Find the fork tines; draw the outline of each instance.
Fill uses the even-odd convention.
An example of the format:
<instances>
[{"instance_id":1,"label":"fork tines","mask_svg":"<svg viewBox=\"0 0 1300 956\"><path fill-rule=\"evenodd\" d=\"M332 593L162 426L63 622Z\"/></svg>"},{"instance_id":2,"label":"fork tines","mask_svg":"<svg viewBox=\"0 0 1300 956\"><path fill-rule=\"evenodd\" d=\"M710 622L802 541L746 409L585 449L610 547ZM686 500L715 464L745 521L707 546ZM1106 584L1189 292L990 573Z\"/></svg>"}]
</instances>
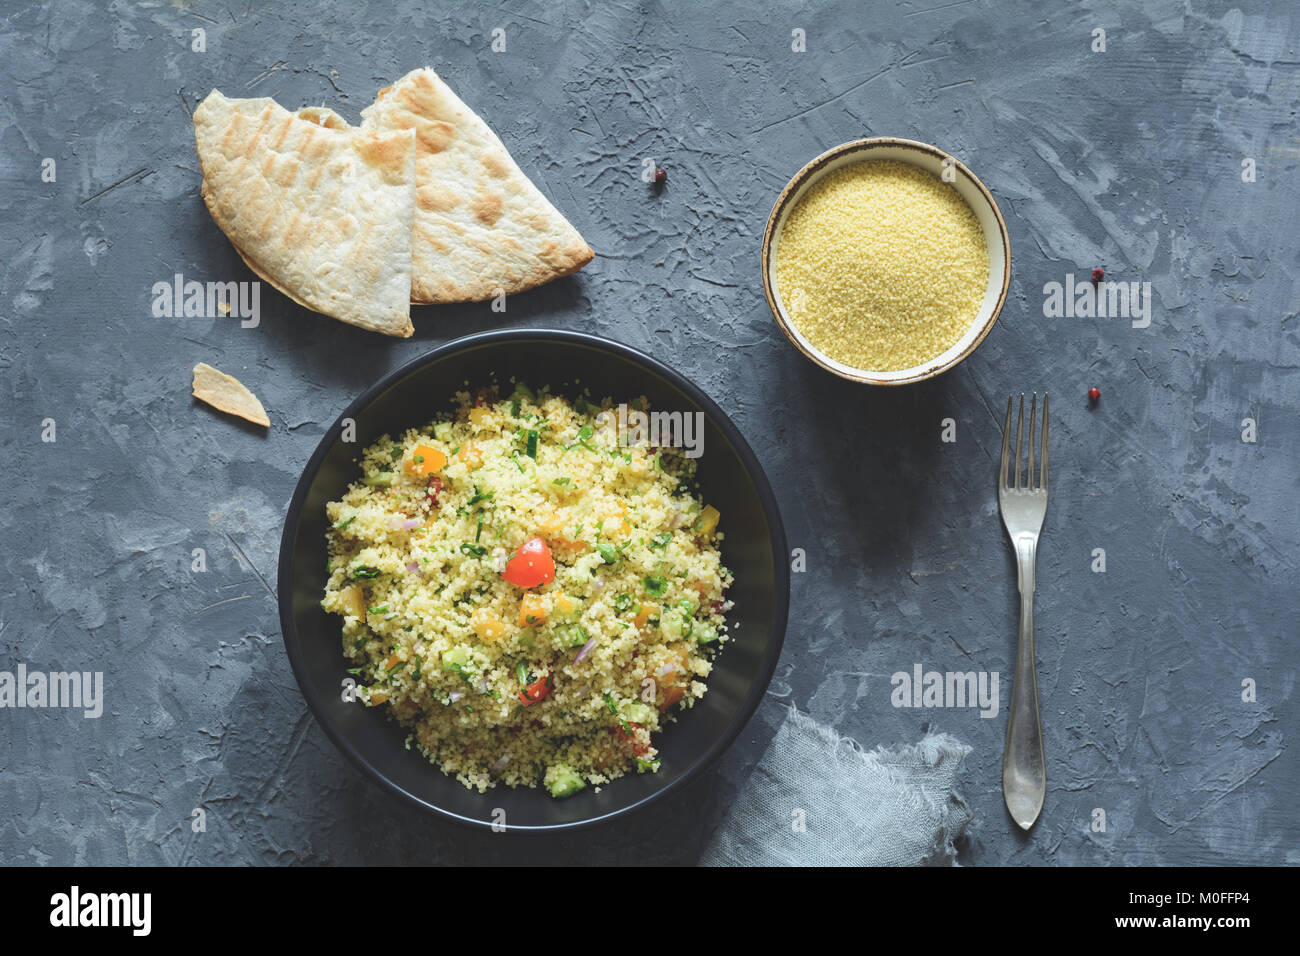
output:
<instances>
[{"instance_id":1,"label":"fork tines","mask_svg":"<svg viewBox=\"0 0 1300 956\"><path fill-rule=\"evenodd\" d=\"M1022 484L1022 457L1021 452L1024 427L1024 395L1021 393L1016 429L1014 484L1009 481L1009 449L1012 409L1015 396L1009 396L1003 438L1000 471L1001 487L1008 490L1045 490L1048 485L1048 397L1045 392L1041 420L1040 473L1035 484L1035 451L1034 432L1037 413L1036 392L1032 394L1029 420L1027 464Z\"/></svg>"}]
</instances>

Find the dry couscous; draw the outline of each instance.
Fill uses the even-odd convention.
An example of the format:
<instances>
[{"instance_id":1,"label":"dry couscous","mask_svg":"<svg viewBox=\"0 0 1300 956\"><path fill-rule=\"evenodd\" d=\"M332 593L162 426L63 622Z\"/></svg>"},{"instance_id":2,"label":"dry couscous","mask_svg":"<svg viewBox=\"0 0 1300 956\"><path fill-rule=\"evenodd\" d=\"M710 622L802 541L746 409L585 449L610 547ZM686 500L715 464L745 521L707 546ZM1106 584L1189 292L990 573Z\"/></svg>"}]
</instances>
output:
<instances>
[{"instance_id":1,"label":"dry couscous","mask_svg":"<svg viewBox=\"0 0 1300 956\"><path fill-rule=\"evenodd\" d=\"M719 512L692 493L696 463L679 449L622 440L610 402L573 401L519 384L504 399L494 390L458 393L455 414L372 444L360 458L362 475L339 500L327 504L329 577L321 607L343 617L342 640L361 703L384 707L411 732L407 743L470 788L543 785L558 798L634 771L653 772L660 765L653 736L678 708L690 708L705 692L712 656L727 639L725 590L732 580L719 555Z\"/></svg>"},{"instance_id":2,"label":"dry couscous","mask_svg":"<svg viewBox=\"0 0 1300 956\"><path fill-rule=\"evenodd\" d=\"M871 160L849 163L825 175L800 198L784 224L776 250L776 284L790 320L821 353L850 367L874 371L895 371L913 367L937 357L957 342L977 318L988 281L989 259L983 231L975 214L952 186L917 166L897 161Z\"/></svg>"}]
</instances>

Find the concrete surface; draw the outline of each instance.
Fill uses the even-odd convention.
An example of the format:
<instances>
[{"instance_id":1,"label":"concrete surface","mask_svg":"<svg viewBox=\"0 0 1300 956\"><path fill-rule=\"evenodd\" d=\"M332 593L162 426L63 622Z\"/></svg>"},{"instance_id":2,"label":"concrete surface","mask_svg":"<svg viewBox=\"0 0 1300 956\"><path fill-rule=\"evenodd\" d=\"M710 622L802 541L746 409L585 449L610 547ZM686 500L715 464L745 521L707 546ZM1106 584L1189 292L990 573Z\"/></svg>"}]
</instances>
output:
<instances>
[{"instance_id":1,"label":"concrete surface","mask_svg":"<svg viewBox=\"0 0 1300 956\"><path fill-rule=\"evenodd\" d=\"M268 4L244 0L112 5L8 3L0 17L0 396L0 459L10 498L0 520L0 668L103 671L107 703L98 721L64 710L0 710L0 863L688 862L772 734L781 706L792 703L870 746L913 741L933 725L973 745L961 785L978 818L960 859L971 864L1300 863L1295 699L1297 632L1297 187L1300 9L1289 3L824 3ZM791 630L769 699L737 745L693 791L625 823L565 841L471 834L436 823L384 794L348 766L309 717L282 652L273 587L279 529L294 480L327 424L369 382L447 338L500 325L555 325L603 333L673 362L730 411L764 462L808 571L794 576ZM519 162L600 253L582 275L512 299L504 316L481 306L418 309L413 340L388 340L307 312L265 287L257 329L228 318L153 318L151 288L158 281L252 279L201 205L189 112L208 90L333 107L354 121L379 87L421 64L432 64L497 130ZM756 260L770 204L791 173L822 149L865 134L929 140L969 163L998 197L1012 236L1015 278L1001 321L978 352L954 372L922 386L875 392L829 378L787 345L764 307ZM1053 495L1039 562L1038 631L1049 790L1040 825L1021 835L1001 806L1000 765L1018 610L1012 560L995 510L994 471L1005 395L1035 388L1053 393ZM1111 278L1152 283L1152 321L1043 317L1043 285L1097 267ZM968 709L894 709L890 674L928 669L999 671L1004 706L995 720ZM239 376L261 396L274 423L266 436L191 402L188 369L200 359ZM657 197L638 177L647 156L671 172ZM207 573L191 572L193 548L206 549ZM806 31L807 52L792 51L793 29ZM207 812L206 833L190 828L196 807Z\"/></svg>"}]
</instances>

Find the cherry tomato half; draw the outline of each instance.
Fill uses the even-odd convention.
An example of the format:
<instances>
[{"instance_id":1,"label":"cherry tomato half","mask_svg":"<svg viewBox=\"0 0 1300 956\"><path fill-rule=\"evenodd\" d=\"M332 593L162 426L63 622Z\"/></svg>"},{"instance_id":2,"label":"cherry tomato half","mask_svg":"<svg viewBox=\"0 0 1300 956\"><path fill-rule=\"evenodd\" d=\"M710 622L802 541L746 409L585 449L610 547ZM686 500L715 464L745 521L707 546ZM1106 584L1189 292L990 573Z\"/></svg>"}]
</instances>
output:
<instances>
[{"instance_id":1,"label":"cherry tomato half","mask_svg":"<svg viewBox=\"0 0 1300 956\"><path fill-rule=\"evenodd\" d=\"M524 706L529 706L534 703L542 700L549 694L551 689L549 685L550 677L549 671L532 684L527 685L518 695L523 702Z\"/></svg>"},{"instance_id":2,"label":"cherry tomato half","mask_svg":"<svg viewBox=\"0 0 1300 956\"><path fill-rule=\"evenodd\" d=\"M539 587L555 578L555 564L549 548L542 538L536 537L523 544L508 561L502 573L502 578L512 584L525 588Z\"/></svg>"}]
</instances>

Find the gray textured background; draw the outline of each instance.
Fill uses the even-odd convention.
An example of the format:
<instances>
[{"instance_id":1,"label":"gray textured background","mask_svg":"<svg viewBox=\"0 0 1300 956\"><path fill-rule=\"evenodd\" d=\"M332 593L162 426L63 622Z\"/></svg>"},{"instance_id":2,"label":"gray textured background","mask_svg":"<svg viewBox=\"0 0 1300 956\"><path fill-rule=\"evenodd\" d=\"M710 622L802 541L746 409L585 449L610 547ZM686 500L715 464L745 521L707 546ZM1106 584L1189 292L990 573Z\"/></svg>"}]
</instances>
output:
<instances>
[{"instance_id":1,"label":"gray textured background","mask_svg":"<svg viewBox=\"0 0 1300 956\"><path fill-rule=\"evenodd\" d=\"M98 722L60 711L0 711L0 863L221 863L690 861L791 702L870 746L914 741L931 725L973 744L961 785L978 817L960 858L969 864L1300 862L1295 704L1297 623L1297 187L1300 14L1295 4L949 2L773 4L268 4L244 1L6 4L0 19L0 332L1 458L9 499L0 520L0 668L104 670L108 710ZM777 488L792 546L807 548L809 571L794 577L790 634L768 699L735 748L694 789L632 820L565 841L468 833L421 816L358 776L309 717L283 653L272 586L281 521L296 477L326 426L365 385L436 344L469 331L514 324L563 326L606 334L675 363L733 414ZM251 279L202 206L188 110L209 90L333 107L353 121L382 84L429 63L494 126L522 166L600 253L582 275L512 299L504 317L481 305L417 310L413 340L384 339L313 314L264 288L261 325L150 316L154 281ZM756 259L765 218L784 181L815 152L860 135L899 135L934 142L970 164L998 197L1013 240L1014 282L1000 321L980 350L953 373L921 386L873 392L824 375L785 343L763 303ZM1049 789L1041 823L1022 836L1002 809L999 773L1005 715L891 708L889 674L912 667L1001 671L1008 701L1017 609L1012 562L994 506L994 461L1006 393L1037 388L1053 392L1053 493L1039 564L1037 615ZM1042 317L1042 285L1099 265L1112 277L1153 283L1153 324ZM201 359L239 376L262 397L274 424L266 436L191 402L188 369ZM637 178L644 156L670 169L669 187L657 197ZM193 547L208 549L209 573L189 572ZM208 832L191 834L190 811L207 808ZM506 29L507 52L489 52L492 28ZM1088 570L1095 547L1107 549L1107 573ZM40 181L41 158L57 160L57 182ZM1087 829L1095 807L1109 814L1105 834ZM956 419L957 443L939 442L944 417ZM791 52L792 28L807 30L808 52ZM1240 701L1242 679L1258 682L1258 703ZM1258 420L1258 443L1240 439L1244 417ZM1108 32L1106 53L1089 52L1095 26ZM39 441L45 417L57 419L57 443ZM206 29L207 52L190 51L191 29ZM1258 181L1241 182L1244 157L1256 159ZM1084 398L1093 383L1105 394L1094 412Z\"/></svg>"}]
</instances>

